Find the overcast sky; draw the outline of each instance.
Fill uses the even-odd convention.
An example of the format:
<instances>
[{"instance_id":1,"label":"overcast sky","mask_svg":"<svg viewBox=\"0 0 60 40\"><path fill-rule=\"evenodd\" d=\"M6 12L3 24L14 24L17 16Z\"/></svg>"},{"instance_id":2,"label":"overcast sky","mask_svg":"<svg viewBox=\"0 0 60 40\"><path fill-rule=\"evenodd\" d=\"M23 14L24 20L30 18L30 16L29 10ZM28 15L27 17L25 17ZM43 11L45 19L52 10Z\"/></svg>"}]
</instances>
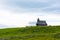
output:
<instances>
[{"instance_id":1,"label":"overcast sky","mask_svg":"<svg viewBox=\"0 0 60 40\"><path fill-rule=\"evenodd\" d=\"M0 24L1 26L0 27L6 26L4 27L8 26L6 27L11 27L24 26L28 25L29 22L36 22L36 20L38 17L42 20L46 20L49 26L50 25L60 25L60 0L0 0Z\"/></svg>"}]
</instances>

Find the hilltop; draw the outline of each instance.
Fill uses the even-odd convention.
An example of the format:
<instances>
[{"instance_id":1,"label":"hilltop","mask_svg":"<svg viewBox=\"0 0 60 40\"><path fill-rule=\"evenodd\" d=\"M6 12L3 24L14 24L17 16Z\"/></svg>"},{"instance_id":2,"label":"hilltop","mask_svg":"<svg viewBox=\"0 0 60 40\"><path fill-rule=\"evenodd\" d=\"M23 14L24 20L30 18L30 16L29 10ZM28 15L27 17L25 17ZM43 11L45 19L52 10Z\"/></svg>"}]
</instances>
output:
<instances>
[{"instance_id":1,"label":"hilltop","mask_svg":"<svg viewBox=\"0 0 60 40\"><path fill-rule=\"evenodd\" d=\"M60 26L45 26L47 27L43 26L45 27L37 26L31 26L29 27L28 25L27 27L17 28L12 28L0 29L0 40L60 40Z\"/></svg>"}]
</instances>

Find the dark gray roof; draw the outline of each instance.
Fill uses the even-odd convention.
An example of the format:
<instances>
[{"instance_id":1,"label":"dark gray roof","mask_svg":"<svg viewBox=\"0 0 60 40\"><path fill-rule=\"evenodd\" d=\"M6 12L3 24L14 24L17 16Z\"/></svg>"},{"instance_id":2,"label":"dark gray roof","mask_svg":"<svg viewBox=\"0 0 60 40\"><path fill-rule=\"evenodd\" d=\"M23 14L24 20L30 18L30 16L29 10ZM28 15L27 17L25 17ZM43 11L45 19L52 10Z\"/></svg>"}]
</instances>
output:
<instances>
[{"instance_id":1,"label":"dark gray roof","mask_svg":"<svg viewBox=\"0 0 60 40\"><path fill-rule=\"evenodd\" d=\"M46 21L41 21L41 20L36 23L38 24L46 24Z\"/></svg>"}]
</instances>

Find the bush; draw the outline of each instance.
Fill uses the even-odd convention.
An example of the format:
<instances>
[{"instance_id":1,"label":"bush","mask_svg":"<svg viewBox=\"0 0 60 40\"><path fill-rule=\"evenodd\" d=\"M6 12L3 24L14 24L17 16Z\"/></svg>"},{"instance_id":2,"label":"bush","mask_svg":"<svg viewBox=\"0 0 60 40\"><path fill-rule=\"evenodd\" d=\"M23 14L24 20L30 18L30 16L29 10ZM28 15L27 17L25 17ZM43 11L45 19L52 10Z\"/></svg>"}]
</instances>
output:
<instances>
[{"instance_id":1,"label":"bush","mask_svg":"<svg viewBox=\"0 0 60 40\"><path fill-rule=\"evenodd\" d=\"M54 35L54 38L59 38L60 40L60 33L58 33Z\"/></svg>"}]
</instances>

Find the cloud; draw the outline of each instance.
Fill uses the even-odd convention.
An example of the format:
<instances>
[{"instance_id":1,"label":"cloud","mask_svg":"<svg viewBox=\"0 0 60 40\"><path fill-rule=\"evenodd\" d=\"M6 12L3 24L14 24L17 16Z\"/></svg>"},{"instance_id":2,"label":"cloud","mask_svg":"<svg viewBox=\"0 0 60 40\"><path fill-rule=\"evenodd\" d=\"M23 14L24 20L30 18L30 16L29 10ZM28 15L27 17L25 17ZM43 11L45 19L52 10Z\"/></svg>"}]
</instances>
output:
<instances>
[{"instance_id":1,"label":"cloud","mask_svg":"<svg viewBox=\"0 0 60 40\"><path fill-rule=\"evenodd\" d=\"M30 21L31 21L35 19L35 16L30 14L21 14L23 13L19 14L16 14L8 10L0 10L0 24L3 24L8 26L9 27L18 27L23 26L23 27L29 24L27 23Z\"/></svg>"},{"instance_id":2,"label":"cloud","mask_svg":"<svg viewBox=\"0 0 60 40\"><path fill-rule=\"evenodd\" d=\"M60 13L60 4L59 0L10 0L5 3L5 4L9 6L7 8L13 11L15 11L19 12L19 11L22 12L42 12L40 11L45 12L55 12ZM18 10L18 11L17 11L17 10Z\"/></svg>"},{"instance_id":3,"label":"cloud","mask_svg":"<svg viewBox=\"0 0 60 40\"><path fill-rule=\"evenodd\" d=\"M60 13L60 4L59 0L1 0L1 1L6 9L7 9L17 12L39 12L40 14L41 10L43 12L55 12Z\"/></svg>"}]
</instances>

